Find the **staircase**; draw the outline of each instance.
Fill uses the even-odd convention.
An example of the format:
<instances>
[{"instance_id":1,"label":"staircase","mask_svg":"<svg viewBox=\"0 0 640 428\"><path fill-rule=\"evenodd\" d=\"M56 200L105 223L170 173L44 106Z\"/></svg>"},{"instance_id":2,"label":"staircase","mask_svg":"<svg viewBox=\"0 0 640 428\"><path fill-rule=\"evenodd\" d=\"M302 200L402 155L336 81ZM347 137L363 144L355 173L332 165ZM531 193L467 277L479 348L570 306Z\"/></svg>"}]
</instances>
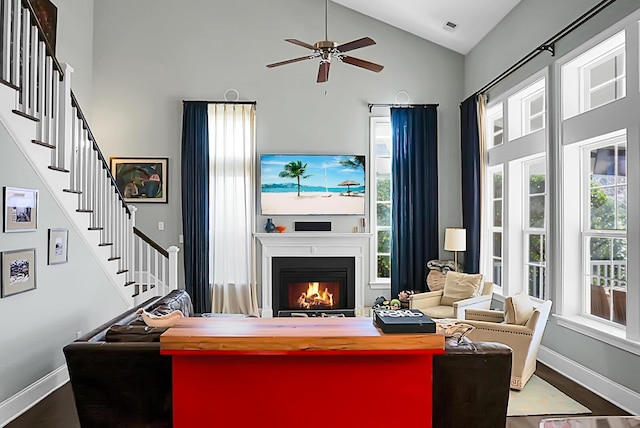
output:
<instances>
[{"instance_id":1,"label":"staircase","mask_svg":"<svg viewBox=\"0 0 640 428\"><path fill-rule=\"evenodd\" d=\"M127 204L118 188L86 119L71 89L72 67L58 62L28 0L0 0L0 119L55 199L74 225L123 299L131 308L153 296L165 294L178 286L177 254L179 249L173 246L165 250L135 227L135 207Z\"/></svg>"}]
</instances>

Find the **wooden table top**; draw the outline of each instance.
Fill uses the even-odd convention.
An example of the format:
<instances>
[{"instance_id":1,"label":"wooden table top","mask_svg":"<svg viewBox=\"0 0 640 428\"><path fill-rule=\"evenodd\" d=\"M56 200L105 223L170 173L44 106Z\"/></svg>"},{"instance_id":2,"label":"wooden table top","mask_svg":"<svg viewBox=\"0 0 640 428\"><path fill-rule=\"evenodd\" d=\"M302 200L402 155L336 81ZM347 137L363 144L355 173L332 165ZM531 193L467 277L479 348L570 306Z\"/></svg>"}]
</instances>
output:
<instances>
[{"instance_id":1,"label":"wooden table top","mask_svg":"<svg viewBox=\"0 0 640 428\"><path fill-rule=\"evenodd\" d=\"M296 317L262 318L212 318L186 317L160 336L161 352L207 350L212 351L263 352L321 351L401 351L444 350L444 336L439 334L385 334L374 325L372 318L300 318Z\"/></svg>"}]
</instances>

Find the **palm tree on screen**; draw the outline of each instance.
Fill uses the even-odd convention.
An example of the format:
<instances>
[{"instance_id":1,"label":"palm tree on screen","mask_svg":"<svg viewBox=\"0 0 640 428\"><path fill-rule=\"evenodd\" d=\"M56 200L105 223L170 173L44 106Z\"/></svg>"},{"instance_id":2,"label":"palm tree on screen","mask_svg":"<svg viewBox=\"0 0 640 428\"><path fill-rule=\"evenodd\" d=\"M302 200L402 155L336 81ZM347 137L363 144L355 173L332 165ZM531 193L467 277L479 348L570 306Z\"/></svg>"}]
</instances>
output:
<instances>
[{"instance_id":1,"label":"palm tree on screen","mask_svg":"<svg viewBox=\"0 0 640 428\"><path fill-rule=\"evenodd\" d=\"M361 168L364 172L365 170L365 156L351 156L353 157L349 158L340 159L339 163L343 166L348 167L354 169L359 169Z\"/></svg>"},{"instance_id":2,"label":"palm tree on screen","mask_svg":"<svg viewBox=\"0 0 640 428\"><path fill-rule=\"evenodd\" d=\"M306 179L312 175L305 175L307 167L307 163L303 164L299 161L292 161L285 165L283 170L279 173L279 177L284 178L295 178L297 181L297 196L300 196L300 179Z\"/></svg>"}]
</instances>

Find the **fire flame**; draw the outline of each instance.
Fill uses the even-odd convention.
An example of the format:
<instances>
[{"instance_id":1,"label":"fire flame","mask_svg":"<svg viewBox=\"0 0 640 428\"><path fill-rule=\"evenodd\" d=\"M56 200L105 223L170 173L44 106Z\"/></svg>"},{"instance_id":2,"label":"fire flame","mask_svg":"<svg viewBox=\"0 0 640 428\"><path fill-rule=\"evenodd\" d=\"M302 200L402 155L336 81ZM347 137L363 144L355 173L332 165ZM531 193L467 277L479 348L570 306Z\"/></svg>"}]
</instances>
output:
<instances>
[{"instance_id":1,"label":"fire flame","mask_svg":"<svg viewBox=\"0 0 640 428\"><path fill-rule=\"evenodd\" d=\"M298 303L300 308L310 309L315 308L330 308L334 306L333 298L333 294L326 288L320 293L318 282L309 282L306 293L302 293L298 299Z\"/></svg>"}]
</instances>

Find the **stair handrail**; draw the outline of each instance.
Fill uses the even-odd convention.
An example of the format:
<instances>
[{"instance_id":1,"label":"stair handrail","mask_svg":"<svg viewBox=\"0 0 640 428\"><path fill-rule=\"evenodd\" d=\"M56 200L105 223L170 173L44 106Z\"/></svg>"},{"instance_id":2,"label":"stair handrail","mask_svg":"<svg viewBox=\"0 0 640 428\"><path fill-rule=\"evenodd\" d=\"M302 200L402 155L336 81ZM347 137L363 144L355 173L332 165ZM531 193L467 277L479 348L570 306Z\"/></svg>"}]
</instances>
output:
<instances>
[{"instance_id":1,"label":"stair handrail","mask_svg":"<svg viewBox=\"0 0 640 428\"><path fill-rule=\"evenodd\" d=\"M28 8L31 13L31 18L32 24L36 25L38 29L39 35L41 39L45 44L46 54L52 58L53 64L56 68L60 75L60 79L62 82L64 75L63 68L58 61L56 57L53 49L50 43L42 26L37 17L37 15L31 3L31 0L21 0L23 7Z\"/></svg>"},{"instance_id":2,"label":"stair handrail","mask_svg":"<svg viewBox=\"0 0 640 428\"><path fill-rule=\"evenodd\" d=\"M169 258L169 252L165 249L162 247L156 242L150 238L136 227L134 225L133 230L134 234L140 238L146 243L153 248L167 259Z\"/></svg>"},{"instance_id":3,"label":"stair handrail","mask_svg":"<svg viewBox=\"0 0 640 428\"><path fill-rule=\"evenodd\" d=\"M72 106L77 109L77 117L83 122L83 127L87 132L90 140L91 140L93 149L96 151L104 169L105 169L113 187L114 187L122 205L130 217L131 213L123 195L117 185L117 183L103 154L97 143L97 142L91 130L87 120L72 90L71 92Z\"/></svg>"},{"instance_id":4,"label":"stair handrail","mask_svg":"<svg viewBox=\"0 0 640 428\"><path fill-rule=\"evenodd\" d=\"M111 172L110 167L98 145L96 140L91 130L87 120L73 91L71 91L72 106L76 108L78 113L78 117L83 123L83 128L87 130L90 139L92 143L93 147L102 163L115 189L124 208L130 217L131 213L118 186L116 181ZM51 57L54 66L59 73L59 78L62 82L64 78L64 73L63 68L58 61L51 45L33 7L30 0L21 0L23 6L31 11L31 23L37 27L40 39L44 42L45 46L46 54Z\"/></svg>"}]
</instances>

